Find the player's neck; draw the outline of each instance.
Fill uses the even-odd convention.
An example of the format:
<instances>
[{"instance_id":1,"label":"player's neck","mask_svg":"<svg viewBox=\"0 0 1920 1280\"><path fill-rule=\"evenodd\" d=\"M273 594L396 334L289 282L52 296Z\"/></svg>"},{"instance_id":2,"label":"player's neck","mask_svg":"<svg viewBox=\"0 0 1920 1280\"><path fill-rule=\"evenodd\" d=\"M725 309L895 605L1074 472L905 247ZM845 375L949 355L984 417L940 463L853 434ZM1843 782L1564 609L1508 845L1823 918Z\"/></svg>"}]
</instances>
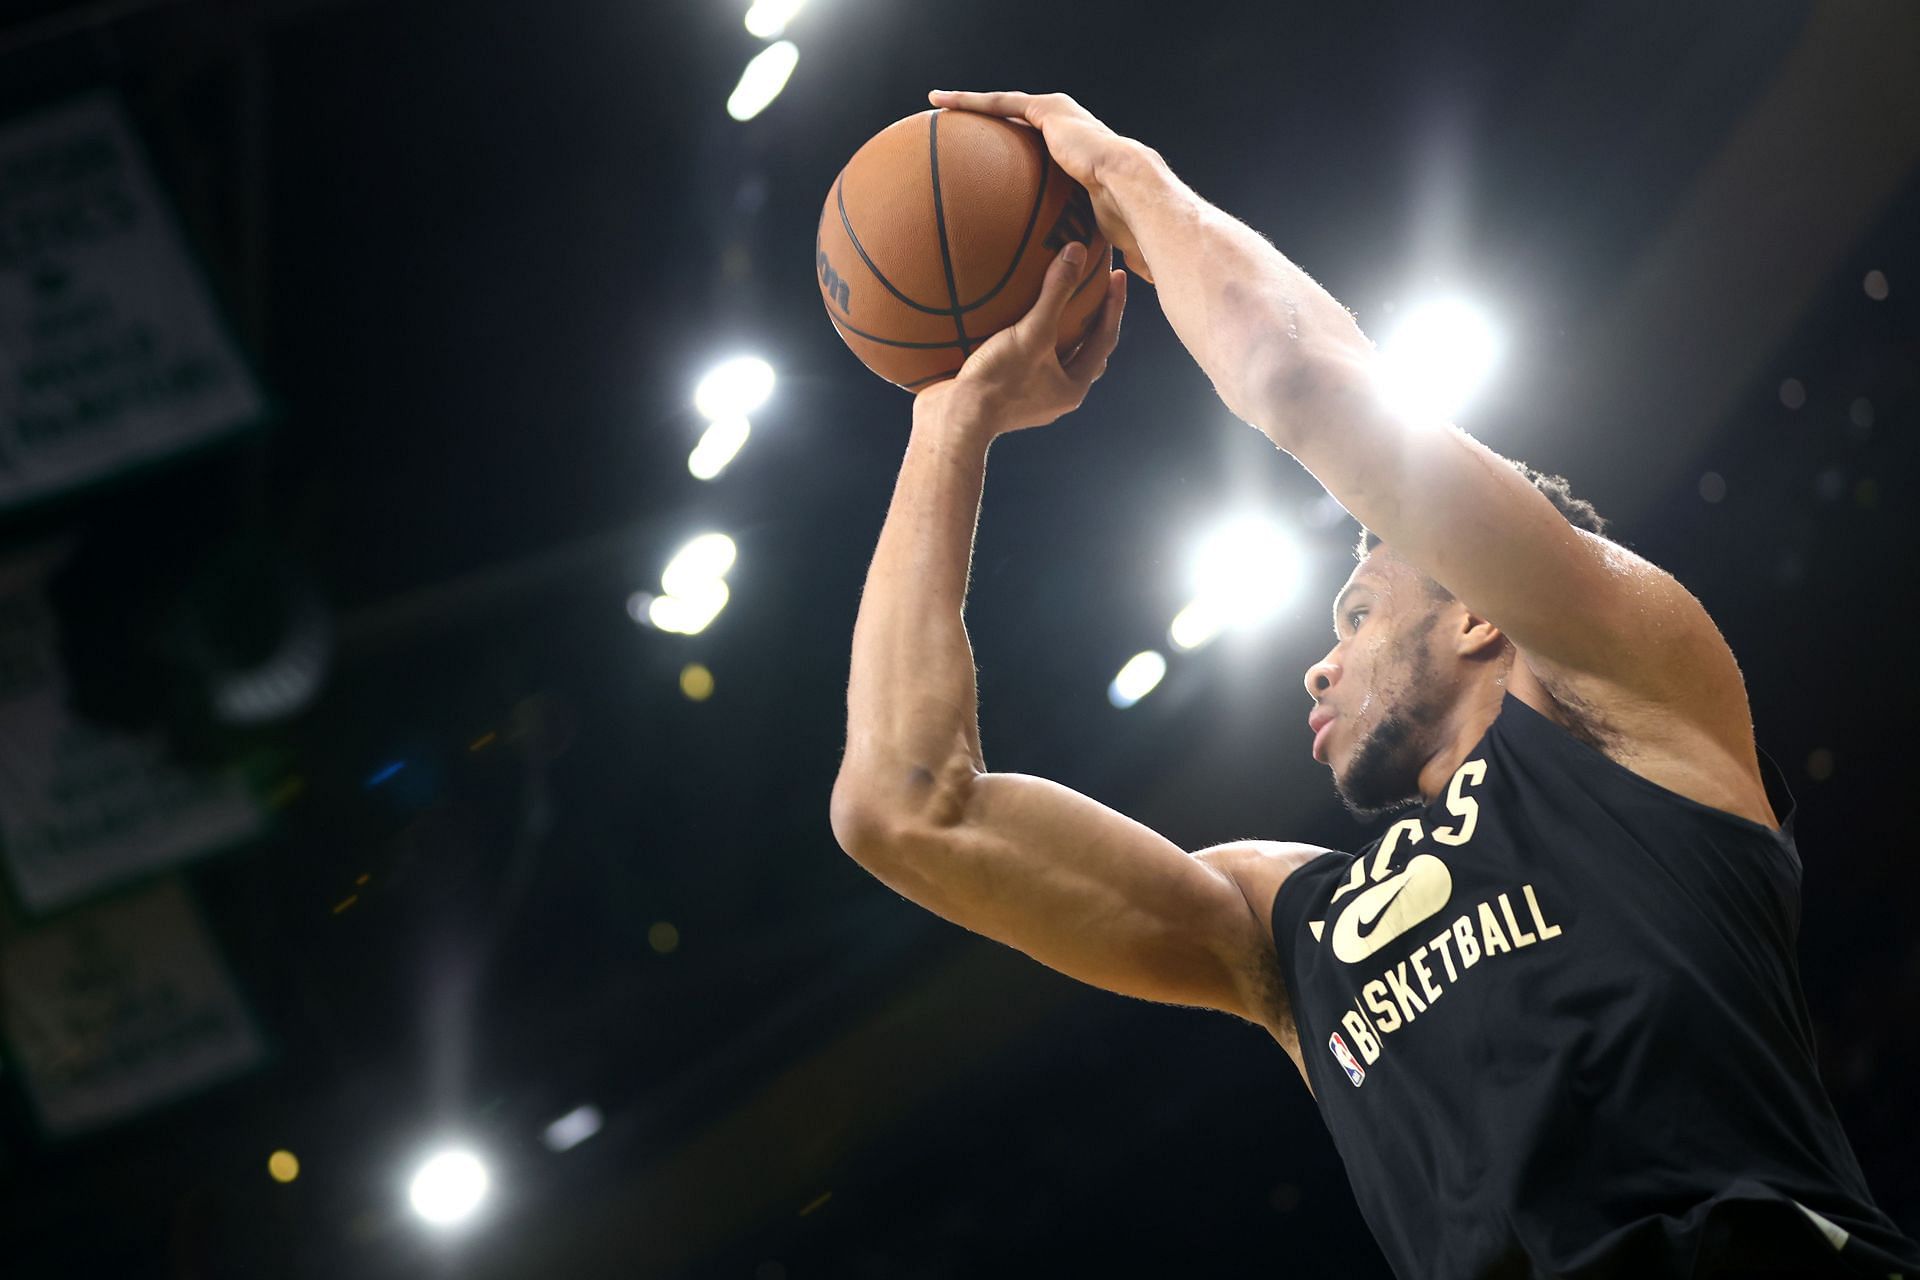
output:
<instances>
[{"instance_id":1,"label":"player's neck","mask_svg":"<svg viewBox=\"0 0 1920 1280\"><path fill-rule=\"evenodd\" d=\"M1476 680L1462 691L1440 727L1439 746L1419 772L1418 787L1423 803L1431 803L1444 793L1453 775L1498 716L1511 680L1504 675L1490 673L1485 680ZM1514 664L1523 670L1524 664Z\"/></svg>"}]
</instances>

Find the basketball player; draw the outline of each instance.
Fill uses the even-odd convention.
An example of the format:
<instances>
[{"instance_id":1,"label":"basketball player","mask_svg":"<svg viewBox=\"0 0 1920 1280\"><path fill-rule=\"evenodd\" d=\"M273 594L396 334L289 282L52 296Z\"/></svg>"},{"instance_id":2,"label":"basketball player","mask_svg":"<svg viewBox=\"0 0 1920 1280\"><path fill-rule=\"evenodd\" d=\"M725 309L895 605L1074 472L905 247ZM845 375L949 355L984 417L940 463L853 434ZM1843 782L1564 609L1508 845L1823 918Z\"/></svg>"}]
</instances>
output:
<instances>
[{"instance_id":1,"label":"basketball player","mask_svg":"<svg viewBox=\"0 0 1920 1280\"><path fill-rule=\"evenodd\" d=\"M1305 673L1313 754L1356 815L1404 814L1357 854L1249 840L1189 854L1130 819L1047 780L987 771L977 731L974 668L961 614L987 450L996 435L1046 424L1078 406L1116 344L1127 281L1116 270L1095 332L1063 367L1054 354L1056 321L1086 262L1079 244L1060 253L1034 311L971 355L955 379L924 391L854 629L847 750L831 801L842 847L887 884L926 908L1098 987L1151 1000L1223 1010L1267 1028L1315 1096L1378 1244L1400 1276L1920 1275L1920 1251L1874 1203L1820 1080L1795 958L1800 871L1784 779L1756 750L1742 674L1700 602L1661 569L1607 539L1593 509L1453 429L1403 421L1374 393L1375 352L1343 307L1262 238L1186 189L1159 157L1059 95L935 93L933 105L1021 119L1042 131L1053 158L1091 193L1101 229L1156 291L1172 326L1232 410L1301 462L1366 529L1360 561L1334 603L1335 645Z\"/></svg>"}]
</instances>

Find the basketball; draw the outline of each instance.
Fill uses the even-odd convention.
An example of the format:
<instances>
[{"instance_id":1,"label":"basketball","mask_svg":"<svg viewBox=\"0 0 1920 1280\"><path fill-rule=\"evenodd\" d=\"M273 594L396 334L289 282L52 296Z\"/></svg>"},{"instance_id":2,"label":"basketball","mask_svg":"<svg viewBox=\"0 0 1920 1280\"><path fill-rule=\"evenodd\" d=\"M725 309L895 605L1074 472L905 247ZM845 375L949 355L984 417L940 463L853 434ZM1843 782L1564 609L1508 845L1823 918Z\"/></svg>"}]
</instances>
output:
<instances>
[{"instance_id":1,"label":"basketball","mask_svg":"<svg viewBox=\"0 0 1920 1280\"><path fill-rule=\"evenodd\" d=\"M1063 357L1077 347L1097 319L1111 265L1111 246L1098 232L1088 194L1050 159L1039 131L1022 124L972 112L931 110L899 120L866 142L841 170L827 195L816 239L816 267L823 302L842 339L870 370L914 393L956 374L963 360L991 335L1023 318L1040 295L1045 272L1061 248L1073 240L1087 244L1088 258L1060 323L1058 347Z\"/></svg>"}]
</instances>

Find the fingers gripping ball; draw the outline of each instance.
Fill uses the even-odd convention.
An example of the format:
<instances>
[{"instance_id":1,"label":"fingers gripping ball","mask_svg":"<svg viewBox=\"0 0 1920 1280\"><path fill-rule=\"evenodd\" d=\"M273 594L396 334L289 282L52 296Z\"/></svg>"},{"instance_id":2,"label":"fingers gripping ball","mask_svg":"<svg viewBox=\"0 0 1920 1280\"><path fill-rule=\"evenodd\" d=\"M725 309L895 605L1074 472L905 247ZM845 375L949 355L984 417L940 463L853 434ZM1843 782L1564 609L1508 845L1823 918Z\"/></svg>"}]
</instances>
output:
<instances>
[{"instance_id":1,"label":"fingers gripping ball","mask_svg":"<svg viewBox=\"0 0 1920 1280\"><path fill-rule=\"evenodd\" d=\"M1110 244L1099 234L1087 192L1054 164L1037 129L972 112L937 110L916 114L887 127L860 148L837 177L827 197L816 241L816 268L823 301L840 335L868 369L915 393L957 373L964 358L994 333L1020 320L1038 299L1048 265L1065 243L1087 243L1089 254L1060 322L1058 347L1063 358L1077 347L1098 319L1112 258Z\"/></svg>"}]
</instances>

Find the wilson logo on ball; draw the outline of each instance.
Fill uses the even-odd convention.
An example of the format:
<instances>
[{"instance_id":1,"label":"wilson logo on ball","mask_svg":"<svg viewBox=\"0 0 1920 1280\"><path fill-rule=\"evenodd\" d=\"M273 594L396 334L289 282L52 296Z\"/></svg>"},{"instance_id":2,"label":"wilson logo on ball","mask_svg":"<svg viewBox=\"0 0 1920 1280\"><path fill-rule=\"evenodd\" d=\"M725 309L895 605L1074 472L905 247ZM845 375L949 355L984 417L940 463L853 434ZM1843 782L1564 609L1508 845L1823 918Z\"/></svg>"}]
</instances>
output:
<instances>
[{"instance_id":1,"label":"wilson logo on ball","mask_svg":"<svg viewBox=\"0 0 1920 1280\"><path fill-rule=\"evenodd\" d=\"M843 313L851 314L849 285L834 269L824 249L816 243L816 255L819 278L823 292L835 301Z\"/></svg>"},{"instance_id":2,"label":"wilson logo on ball","mask_svg":"<svg viewBox=\"0 0 1920 1280\"><path fill-rule=\"evenodd\" d=\"M1081 188L1075 187L1043 240L1046 248L1056 252L1070 242L1090 243L1097 227L1089 195Z\"/></svg>"}]
</instances>

